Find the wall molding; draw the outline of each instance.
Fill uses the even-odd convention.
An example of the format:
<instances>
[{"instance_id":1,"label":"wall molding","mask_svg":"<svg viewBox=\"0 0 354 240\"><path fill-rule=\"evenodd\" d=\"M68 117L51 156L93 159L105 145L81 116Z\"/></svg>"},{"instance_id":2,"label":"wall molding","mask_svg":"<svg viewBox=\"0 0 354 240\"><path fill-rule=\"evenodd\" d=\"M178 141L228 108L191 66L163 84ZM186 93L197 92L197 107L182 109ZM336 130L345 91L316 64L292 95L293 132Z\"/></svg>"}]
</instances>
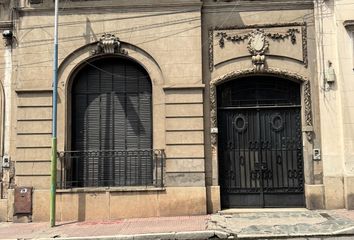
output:
<instances>
[{"instance_id":1,"label":"wall molding","mask_svg":"<svg viewBox=\"0 0 354 240\"><path fill-rule=\"evenodd\" d=\"M241 35L235 35L233 36L235 40L229 40L232 41L236 41L236 42L249 40L247 39L250 38L252 31L266 29L271 28L284 27L288 27L289 33L281 36L285 38L291 38L291 41L296 40L296 33L298 33L296 29L292 29L291 27L301 27L301 31L302 51L303 57L302 62L305 68L309 67L308 66L308 62L307 39L307 22L293 22L289 23L285 23L263 24L257 24L240 26L236 25L235 26L219 27L210 28L208 33L209 47L208 55L209 61L209 69L211 73L214 69L215 65L214 64L214 37L220 37L219 44L220 48L223 48L224 41L227 41L226 37L233 38L230 36L228 36L226 32L220 32L215 36L214 32L217 31L238 30L245 29L249 29L250 31L249 33ZM267 37L273 40L280 36L273 34L267 33Z\"/></svg>"},{"instance_id":2,"label":"wall molding","mask_svg":"<svg viewBox=\"0 0 354 240\"><path fill-rule=\"evenodd\" d=\"M13 29L14 26L12 21L0 21L0 29L3 30L9 30Z\"/></svg>"},{"instance_id":3,"label":"wall molding","mask_svg":"<svg viewBox=\"0 0 354 240\"><path fill-rule=\"evenodd\" d=\"M157 11L163 8L173 9L184 8L195 8L195 10L200 10L202 6L202 2L198 0L190 0L192 1L184 0L175 1L171 0L162 0L158 1L152 0L111 0L87 0L83 1L75 0L69 0L64 3L60 3L59 6L62 12L78 11L89 10L97 11L97 9L104 9L118 11L135 11L133 12ZM21 5L18 9L18 11L25 12L30 12L53 11L54 7L53 0L43 0L43 3L35 4L30 4L26 3Z\"/></svg>"},{"instance_id":4,"label":"wall molding","mask_svg":"<svg viewBox=\"0 0 354 240\"><path fill-rule=\"evenodd\" d=\"M222 10L227 11L227 10L231 11L236 5L237 11L241 12L242 11L259 11L280 10L288 10L297 9L295 10L304 9L314 9L314 4L312 0L293 0L295 1L287 0L269 0L265 1L259 0L252 1L242 0L215 0L211 1L204 1L203 8L203 12L216 12Z\"/></svg>"}]
</instances>

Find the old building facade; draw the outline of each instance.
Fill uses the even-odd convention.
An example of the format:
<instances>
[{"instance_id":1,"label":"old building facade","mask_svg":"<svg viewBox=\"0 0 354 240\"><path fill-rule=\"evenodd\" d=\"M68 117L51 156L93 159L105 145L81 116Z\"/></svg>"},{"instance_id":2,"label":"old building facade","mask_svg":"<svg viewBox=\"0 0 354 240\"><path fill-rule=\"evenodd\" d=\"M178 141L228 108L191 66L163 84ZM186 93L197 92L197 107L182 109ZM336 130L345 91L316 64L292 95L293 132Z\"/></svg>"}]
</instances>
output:
<instances>
[{"instance_id":1,"label":"old building facade","mask_svg":"<svg viewBox=\"0 0 354 240\"><path fill-rule=\"evenodd\" d=\"M343 1L249 1L181 0L80 1L69 0L60 3L59 39L57 220L73 220L116 219L130 217L189 215L212 213L224 208L303 207L310 209L339 208L353 209L354 175L352 152L354 136L351 126L353 119L351 98L353 71L353 4L351 0ZM49 217L49 199L52 111L53 0L2 1L0 27L4 34L4 45L1 49L1 153L3 157L0 208L0 219L8 222L23 217L38 221L47 221ZM22 212L18 209L15 190L31 186L31 212ZM342 41L350 51L342 49Z\"/></svg>"}]
</instances>

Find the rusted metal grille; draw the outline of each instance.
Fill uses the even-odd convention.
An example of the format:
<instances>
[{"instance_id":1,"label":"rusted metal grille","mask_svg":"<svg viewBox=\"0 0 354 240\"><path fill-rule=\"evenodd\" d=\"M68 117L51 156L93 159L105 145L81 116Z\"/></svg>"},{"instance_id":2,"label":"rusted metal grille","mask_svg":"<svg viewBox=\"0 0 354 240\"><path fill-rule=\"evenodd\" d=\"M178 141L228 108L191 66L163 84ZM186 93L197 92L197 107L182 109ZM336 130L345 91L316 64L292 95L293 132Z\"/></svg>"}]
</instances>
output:
<instances>
[{"instance_id":1,"label":"rusted metal grille","mask_svg":"<svg viewBox=\"0 0 354 240\"><path fill-rule=\"evenodd\" d=\"M60 167L60 173L58 177L58 187L64 189L78 187L104 187L131 186L148 186L163 187L163 176L165 155L163 150L151 149L153 150L138 150L116 151L112 150L108 151L71 151L59 153Z\"/></svg>"}]
</instances>

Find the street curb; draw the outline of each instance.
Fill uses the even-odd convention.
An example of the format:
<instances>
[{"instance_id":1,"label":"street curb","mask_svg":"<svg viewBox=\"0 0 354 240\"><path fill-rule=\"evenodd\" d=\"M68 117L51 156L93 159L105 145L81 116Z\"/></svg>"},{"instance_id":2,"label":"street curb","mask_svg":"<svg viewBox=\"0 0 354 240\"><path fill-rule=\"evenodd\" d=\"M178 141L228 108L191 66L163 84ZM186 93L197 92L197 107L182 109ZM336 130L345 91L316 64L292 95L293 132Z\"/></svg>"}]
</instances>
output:
<instances>
[{"instance_id":1,"label":"street curb","mask_svg":"<svg viewBox=\"0 0 354 240\"><path fill-rule=\"evenodd\" d=\"M56 239L65 240L119 240L188 240L227 239L265 239L269 240L274 239L286 239L307 240L314 239L318 240L319 236L325 239L333 237L340 239L351 236L354 236L354 226L347 228L328 233L316 233L294 234L242 234L234 235L223 231L215 230L193 231L177 232L155 233L124 235L98 236L89 237L85 236L79 237L63 237L41 238L25 238L27 239L50 240L58 240ZM6 239L9 240L19 240L17 239Z\"/></svg>"},{"instance_id":2,"label":"street curb","mask_svg":"<svg viewBox=\"0 0 354 240\"><path fill-rule=\"evenodd\" d=\"M127 235L102 236L86 237L70 237L42 238L38 238L38 240L58 240L56 239L65 240L122 240L195 240L218 239L231 239L235 238L230 234L225 232L220 231L208 230L203 231L198 231L180 232L158 233L141 234Z\"/></svg>"},{"instance_id":3,"label":"street curb","mask_svg":"<svg viewBox=\"0 0 354 240\"><path fill-rule=\"evenodd\" d=\"M344 235L354 235L354 226L350 227L344 229L338 230L334 232L333 233L333 234Z\"/></svg>"},{"instance_id":4,"label":"street curb","mask_svg":"<svg viewBox=\"0 0 354 240\"><path fill-rule=\"evenodd\" d=\"M273 239L296 238L297 240L304 239L309 239L314 238L318 239L320 237L328 238L329 237L339 237L354 236L354 227L351 227L343 229L332 232L328 232L324 233L324 232L313 233L309 233L297 234L299 233L293 234L238 234L236 238L237 239L268 239L266 240Z\"/></svg>"}]
</instances>

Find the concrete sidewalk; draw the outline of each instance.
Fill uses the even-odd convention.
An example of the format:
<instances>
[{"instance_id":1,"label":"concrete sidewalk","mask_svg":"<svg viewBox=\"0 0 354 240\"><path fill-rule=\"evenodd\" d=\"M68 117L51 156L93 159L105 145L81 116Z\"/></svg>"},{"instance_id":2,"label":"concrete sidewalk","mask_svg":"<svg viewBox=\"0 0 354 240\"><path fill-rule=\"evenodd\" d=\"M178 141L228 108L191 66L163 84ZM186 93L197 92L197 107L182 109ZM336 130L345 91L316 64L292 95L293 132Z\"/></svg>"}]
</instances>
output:
<instances>
[{"instance_id":1,"label":"concrete sidewalk","mask_svg":"<svg viewBox=\"0 0 354 240\"><path fill-rule=\"evenodd\" d=\"M126 219L114 221L100 221L70 222L58 223L58 227L50 228L48 223L0 223L0 239L108 239L124 239L126 240L147 239L226 239L333 239L354 240L354 211L339 210L327 211L311 211L304 209L243 209L239 210L232 210L222 211L218 214L198 216L166 217L152 218Z\"/></svg>"},{"instance_id":2,"label":"concrete sidewalk","mask_svg":"<svg viewBox=\"0 0 354 240\"><path fill-rule=\"evenodd\" d=\"M75 222L67 222L57 223L57 227L50 228L48 223L0 223L0 239L16 239L23 238L27 239L50 238L81 238L85 239L88 237L107 239L113 236L128 236L133 237L142 234L148 234L149 238L156 235L157 236L162 235L159 233L168 233L171 237L177 233L194 233L202 234L202 232L206 231L208 221L211 216L205 215L201 216L192 216L170 217L148 218L126 219L114 221L97 221ZM124 239L134 239L132 238L124 237ZM212 230L207 232L211 234Z\"/></svg>"},{"instance_id":3,"label":"concrete sidewalk","mask_svg":"<svg viewBox=\"0 0 354 240\"><path fill-rule=\"evenodd\" d=\"M333 211L323 210L312 211L305 209L230 209L211 216L207 229L212 230L222 231L240 239L290 239L294 238L299 239L350 239L354 240L354 211L340 210L331 210Z\"/></svg>"}]
</instances>

